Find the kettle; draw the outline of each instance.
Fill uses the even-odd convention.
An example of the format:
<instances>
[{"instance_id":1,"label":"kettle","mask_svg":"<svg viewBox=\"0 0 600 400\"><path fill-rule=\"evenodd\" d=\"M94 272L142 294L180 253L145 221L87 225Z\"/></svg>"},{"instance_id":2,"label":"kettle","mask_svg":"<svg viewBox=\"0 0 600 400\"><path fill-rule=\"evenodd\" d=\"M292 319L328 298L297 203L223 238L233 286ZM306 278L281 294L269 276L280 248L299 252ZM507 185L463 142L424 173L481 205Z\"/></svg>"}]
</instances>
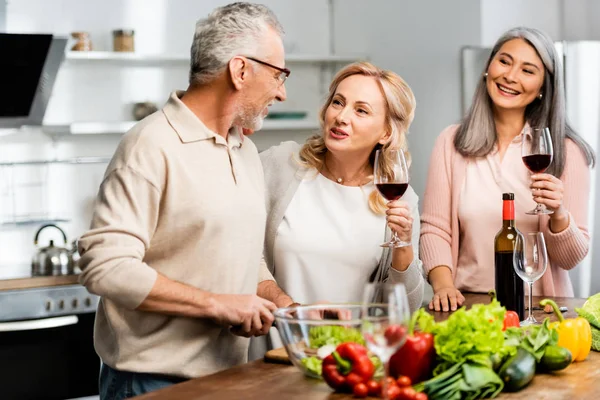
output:
<instances>
[{"instance_id":1,"label":"kettle","mask_svg":"<svg viewBox=\"0 0 600 400\"><path fill-rule=\"evenodd\" d=\"M48 276L69 275L74 273L73 253L66 248L55 246L53 240L50 240L48 246L39 248L34 255L32 261L32 276ZM53 227L59 230L62 234L66 246L67 238L65 233L59 226L52 224L48 224L41 227L35 235L34 243L37 247L39 234L45 229L49 227Z\"/></svg>"}]
</instances>

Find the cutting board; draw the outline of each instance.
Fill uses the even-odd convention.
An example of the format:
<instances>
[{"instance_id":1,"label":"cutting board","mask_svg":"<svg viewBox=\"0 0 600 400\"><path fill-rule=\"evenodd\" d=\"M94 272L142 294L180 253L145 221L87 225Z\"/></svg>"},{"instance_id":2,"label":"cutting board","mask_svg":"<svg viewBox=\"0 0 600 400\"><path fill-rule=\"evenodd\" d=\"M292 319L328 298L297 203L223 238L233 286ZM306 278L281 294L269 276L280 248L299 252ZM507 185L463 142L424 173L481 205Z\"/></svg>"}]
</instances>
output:
<instances>
[{"instance_id":1,"label":"cutting board","mask_svg":"<svg viewBox=\"0 0 600 400\"><path fill-rule=\"evenodd\" d=\"M283 364L291 364L288 354L284 346L279 348L273 349L266 352L263 359L267 362Z\"/></svg>"}]
</instances>

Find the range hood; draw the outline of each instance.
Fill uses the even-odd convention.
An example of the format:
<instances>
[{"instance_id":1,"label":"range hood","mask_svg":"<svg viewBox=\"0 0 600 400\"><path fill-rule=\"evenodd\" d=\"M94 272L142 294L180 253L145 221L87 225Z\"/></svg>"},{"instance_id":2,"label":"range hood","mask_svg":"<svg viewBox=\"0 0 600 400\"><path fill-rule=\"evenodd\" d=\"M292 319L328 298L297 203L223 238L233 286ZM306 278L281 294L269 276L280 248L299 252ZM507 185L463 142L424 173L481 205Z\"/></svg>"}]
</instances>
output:
<instances>
[{"instance_id":1,"label":"range hood","mask_svg":"<svg viewBox=\"0 0 600 400\"><path fill-rule=\"evenodd\" d=\"M18 34L0 33L0 85L2 96L0 96L0 128L16 128L26 125L42 125L44 116L59 67L64 57L64 53L67 42L67 38L61 38L48 34Z\"/></svg>"}]
</instances>

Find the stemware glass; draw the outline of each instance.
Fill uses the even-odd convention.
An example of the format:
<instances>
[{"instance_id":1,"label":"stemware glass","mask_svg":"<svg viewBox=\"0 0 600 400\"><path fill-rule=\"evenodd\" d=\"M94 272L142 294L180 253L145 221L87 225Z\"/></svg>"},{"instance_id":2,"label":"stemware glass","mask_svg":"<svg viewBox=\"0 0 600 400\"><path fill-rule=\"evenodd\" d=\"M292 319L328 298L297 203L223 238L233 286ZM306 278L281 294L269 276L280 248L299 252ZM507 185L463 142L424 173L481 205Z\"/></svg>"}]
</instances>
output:
<instances>
[{"instance_id":1,"label":"stemware glass","mask_svg":"<svg viewBox=\"0 0 600 400\"><path fill-rule=\"evenodd\" d=\"M544 173L551 163L553 158L553 148L549 128L527 128L522 135L522 159L526 167L533 173ZM534 215L543 214L550 214L554 213L543 205L538 203L534 209L526 212L526 214Z\"/></svg>"},{"instance_id":2,"label":"stemware glass","mask_svg":"<svg viewBox=\"0 0 600 400\"><path fill-rule=\"evenodd\" d=\"M533 317L532 310L532 295L533 283L539 279L546 271L548 262L548 257L543 233L540 232L524 233L523 236L517 235L513 255L513 265L517 275L527 283L529 288L528 307L528 317L520 323L521 326L534 325L540 323Z\"/></svg>"},{"instance_id":3,"label":"stemware glass","mask_svg":"<svg viewBox=\"0 0 600 400\"><path fill-rule=\"evenodd\" d=\"M363 294L363 299L361 317L361 330L367 346L371 352L378 356L384 366L384 375L382 392L384 400L388 398L387 379L389 375L389 361L392 355L405 343L410 319L410 312L405 288L403 284L370 283L365 286Z\"/></svg>"},{"instance_id":4,"label":"stemware glass","mask_svg":"<svg viewBox=\"0 0 600 400\"><path fill-rule=\"evenodd\" d=\"M401 198L407 190L409 182L409 177L408 168L404 152L403 150L377 150L374 165L374 182L379 192L386 200L391 201L397 200ZM394 230L392 238L389 242L384 243L380 246L394 248L410 246L410 242L401 241Z\"/></svg>"}]
</instances>

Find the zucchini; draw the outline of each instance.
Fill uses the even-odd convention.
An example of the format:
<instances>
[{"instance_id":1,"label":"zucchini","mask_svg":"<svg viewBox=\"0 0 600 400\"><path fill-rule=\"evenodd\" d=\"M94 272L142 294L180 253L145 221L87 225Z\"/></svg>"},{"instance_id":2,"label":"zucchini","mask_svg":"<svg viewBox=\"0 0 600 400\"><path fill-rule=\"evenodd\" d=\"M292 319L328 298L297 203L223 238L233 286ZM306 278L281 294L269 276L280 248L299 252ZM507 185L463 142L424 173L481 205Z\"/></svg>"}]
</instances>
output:
<instances>
[{"instance_id":1,"label":"zucchini","mask_svg":"<svg viewBox=\"0 0 600 400\"><path fill-rule=\"evenodd\" d=\"M541 371L548 372L556 371L561 370L569 366L572 361L572 356L571 352L567 349L563 347L554 345L548 345L545 350L541 360L538 366Z\"/></svg>"},{"instance_id":2,"label":"zucchini","mask_svg":"<svg viewBox=\"0 0 600 400\"><path fill-rule=\"evenodd\" d=\"M520 347L519 347L516 354L507 360L501 368L498 374L504 383L504 390L510 392L519 391L530 383L535 374L536 366L536 360L534 356L526 350Z\"/></svg>"}]
</instances>

